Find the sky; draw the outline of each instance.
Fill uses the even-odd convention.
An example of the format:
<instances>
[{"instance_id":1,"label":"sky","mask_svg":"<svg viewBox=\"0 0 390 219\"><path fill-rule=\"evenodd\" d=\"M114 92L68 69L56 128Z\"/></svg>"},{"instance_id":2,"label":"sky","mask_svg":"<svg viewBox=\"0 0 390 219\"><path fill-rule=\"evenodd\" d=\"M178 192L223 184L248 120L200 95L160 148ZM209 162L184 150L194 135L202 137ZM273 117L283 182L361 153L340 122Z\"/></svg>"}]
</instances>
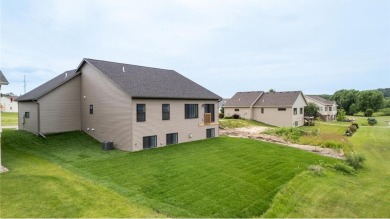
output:
<instances>
[{"instance_id":1,"label":"sky","mask_svg":"<svg viewBox=\"0 0 390 219\"><path fill-rule=\"evenodd\" d=\"M0 69L11 84L2 87L2 93L12 92L18 95L24 94L24 76L26 80L26 92L33 89L67 70L77 68L83 58L90 58L174 70L212 91L222 97L229 98L239 91L267 91L271 89L278 91L302 91L306 94L332 94L339 89L351 89L364 90L390 87L390 1L385 0L186 0L10 0L0 0Z\"/></svg>"}]
</instances>

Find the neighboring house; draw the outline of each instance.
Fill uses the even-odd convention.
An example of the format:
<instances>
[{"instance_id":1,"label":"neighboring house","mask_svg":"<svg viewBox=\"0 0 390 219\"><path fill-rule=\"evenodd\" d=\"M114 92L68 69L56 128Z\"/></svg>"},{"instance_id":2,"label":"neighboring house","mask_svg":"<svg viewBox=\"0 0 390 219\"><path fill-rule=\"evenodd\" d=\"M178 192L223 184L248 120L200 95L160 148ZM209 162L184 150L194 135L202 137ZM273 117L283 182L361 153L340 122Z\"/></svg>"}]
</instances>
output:
<instances>
[{"instance_id":1,"label":"neighboring house","mask_svg":"<svg viewBox=\"0 0 390 219\"><path fill-rule=\"evenodd\" d=\"M237 92L225 105L225 116L228 117L238 114L242 118L250 120L254 120L275 126L283 127L298 126L304 125L304 108L307 104L304 96L301 91L273 92L251 91L253 92Z\"/></svg>"},{"instance_id":2,"label":"neighboring house","mask_svg":"<svg viewBox=\"0 0 390 219\"><path fill-rule=\"evenodd\" d=\"M1 97L1 102L0 100L1 106L1 112L18 112L18 106L17 101L13 101L19 96L17 96L12 93L7 93L9 94L2 94Z\"/></svg>"},{"instance_id":3,"label":"neighboring house","mask_svg":"<svg viewBox=\"0 0 390 219\"><path fill-rule=\"evenodd\" d=\"M315 104L319 107L319 111L318 112L320 115L322 120L328 121L332 121L336 119L337 111L337 105L336 101L333 101L327 100L317 95L305 95L307 102L309 103L311 102Z\"/></svg>"},{"instance_id":4,"label":"neighboring house","mask_svg":"<svg viewBox=\"0 0 390 219\"><path fill-rule=\"evenodd\" d=\"M2 158L1 151L1 136L2 132L1 117L1 112L0 114L0 173L3 172L7 171L8 170L4 167L2 165L1 156ZM4 85L8 85L9 83L8 81L0 70L0 97L1 95L1 86Z\"/></svg>"},{"instance_id":5,"label":"neighboring house","mask_svg":"<svg viewBox=\"0 0 390 219\"><path fill-rule=\"evenodd\" d=\"M226 103L229 99L223 98L219 103L219 111L220 113L222 109Z\"/></svg>"},{"instance_id":6,"label":"neighboring house","mask_svg":"<svg viewBox=\"0 0 390 219\"><path fill-rule=\"evenodd\" d=\"M66 72L18 98L19 108L19 129L29 131L36 134L44 134L80 130L84 131L99 141L113 141L115 147L124 150L133 151L214 137L218 136L218 101L222 98L217 95L174 71L91 59L83 59L77 69Z\"/></svg>"}]
</instances>

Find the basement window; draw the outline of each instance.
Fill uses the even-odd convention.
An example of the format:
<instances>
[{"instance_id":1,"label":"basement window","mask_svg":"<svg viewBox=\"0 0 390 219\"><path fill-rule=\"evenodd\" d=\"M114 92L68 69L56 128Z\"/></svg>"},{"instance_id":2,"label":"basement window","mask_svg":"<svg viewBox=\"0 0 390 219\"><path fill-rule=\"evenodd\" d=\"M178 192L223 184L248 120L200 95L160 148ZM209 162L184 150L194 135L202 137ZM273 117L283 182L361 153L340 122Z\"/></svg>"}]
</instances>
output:
<instances>
[{"instance_id":1,"label":"basement window","mask_svg":"<svg viewBox=\"0 0 390 219\"><path fill-rule=\"evenodd\" d=\"M92 114L93 114L93 105L89 105L89 113Z\"/></svg>"},{"instance_id":2,"label":"basement window","mask_svg":"<svg viewBox=\"0 0 390 219\"><path fill-rule=\"evenodd\" d=\"M29 112L25 112L24 117L25 118L30 118L30 116Z\"/></svg>"},{"instance_id":3,"label":"basement window","mask_svg":"<svg viewBox=\"0 0 390 219\"><path fill-rule=\"evenodd\" d=\"M215 129L213 128L209 128L211 129L206 129L206 138L214 138L215 136Z\"/></svg>"},{"instance_id":4,"label":"basement window","mask_svg":"<svg viewBox=\"0 0 390 219\"><path fill-rule=\"evenodd\" d=\"M278 108L278 111L286 111L286 108Z\"/></svg>"},{"instance_id":5,"label":"basement window","mask_svg":"<svg viewBox=\"0 0 390 219\"><path fill-rule=\"evenodd\" d=\"M239 109L235 109L234 111L239 111Z\"/></svg>"},{"instance_id":6,"label":"basement window","mask_svg":"<svg viewBox=\"0 0 390 219\"><path fill-rule=\"evenodd\" d=\"M155 135L153 136L147 136L143 137L143 149L153 148L157 146L157 136Z\"/></svg>"},{"instance_id":7,"label":"basement window","mask_svg":"<svg viewBox=\"0 0 390 219\"><path fill-rule=\"evenodd\" d=\"M166 134L166 145L175 144L179 143L178 142L178 133L169 133L171 134Z\"/></svg>"}]
</instances>

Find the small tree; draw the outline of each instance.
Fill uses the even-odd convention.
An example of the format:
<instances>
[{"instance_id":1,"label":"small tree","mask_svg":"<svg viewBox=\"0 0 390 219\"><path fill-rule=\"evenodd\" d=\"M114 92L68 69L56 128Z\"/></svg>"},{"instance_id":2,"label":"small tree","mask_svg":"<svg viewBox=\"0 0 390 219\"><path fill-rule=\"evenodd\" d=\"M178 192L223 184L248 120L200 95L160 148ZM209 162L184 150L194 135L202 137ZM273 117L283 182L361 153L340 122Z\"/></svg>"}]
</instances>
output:
<instances>
[{"instance_id":1,"label":"small tree","mask_svg":"<svg viewBox=\"0 0 390 219\"><path fill-rule=\"evenodd\" d=\"M345 119L345 115L346 113L344 109L339 109L337 115L336 119L338 120L336 121L343 121Z\"/></svg>"},{"instance_id":2,"label":"small tree","mask_svg":"<svg viewBox=\"0 0 390 219\"><path fill-rule=\"evenodd\" d=\"M276 92L275 89L271 89L273 88L269 89L269 92L274 92L272 93Z\"/></svg>"},{"instance_id":3,"label":"small tree","mask_svg":"<svg viewBox=\"0 0 390 219\"><path fill-rule=\"evenodd\" d=\"M372 116L372 115L374 112L375 111L371 109L367 109L364 114L364 116L368 117Z\"/></svg>"},{"instance_id":4,"label":"small tree","mask_svg":"<svg viewBox=\"0 0 390 219\"><path fill-rule=\"evenodd\" d=\"M355 114L359 112L359 108L357 104L354 103L350 105L350 113L351 115Z\"/></svg>"},{"instance_id":5,"label":"small tree","mask_svg":"<svg viewBox=\"0 0 390 219\"><path fill-rule=\"evenodd\" d=\"M304 115L306 116L310 116L317 117L317 112L319 111L319 107L315 104L311 102L309 103L308 104L308 105L304 107Z\"/></svg>"}]
</instances>

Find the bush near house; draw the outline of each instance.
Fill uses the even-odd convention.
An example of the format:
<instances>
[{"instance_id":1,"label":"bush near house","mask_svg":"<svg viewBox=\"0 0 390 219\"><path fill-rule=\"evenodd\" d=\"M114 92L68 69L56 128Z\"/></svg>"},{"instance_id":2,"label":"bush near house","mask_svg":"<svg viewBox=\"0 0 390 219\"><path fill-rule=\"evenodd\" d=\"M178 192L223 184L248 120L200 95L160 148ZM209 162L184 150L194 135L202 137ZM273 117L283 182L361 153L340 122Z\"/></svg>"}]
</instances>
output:
<instances>
[{"instance_id":1,"label":"bush near house","mask_svg":"<svg viewBox=\"0 0 390 219\"><path fill-rule=\"evenodd\" d=\"M233 117L235 119L240 119L240 116L237 114L233 114L232 118Z\"/></svg>"}]
</instances>

